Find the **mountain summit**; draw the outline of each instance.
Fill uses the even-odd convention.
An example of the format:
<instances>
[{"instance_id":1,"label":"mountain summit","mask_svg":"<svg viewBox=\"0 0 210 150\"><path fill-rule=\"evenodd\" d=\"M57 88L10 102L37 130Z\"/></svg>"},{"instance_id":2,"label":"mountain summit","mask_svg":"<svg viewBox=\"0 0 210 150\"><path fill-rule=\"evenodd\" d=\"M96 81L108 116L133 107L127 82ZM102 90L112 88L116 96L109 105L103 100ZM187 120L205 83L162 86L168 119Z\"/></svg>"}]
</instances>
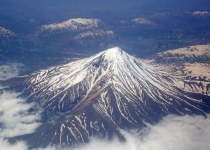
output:
<instances>
[{"instance_id":1,"label":"mountain summit","mask_svg":"<svg viewBox=\"0 0 210 150\"><path fill-rule=\"evenodd\" d=\"M205 115L205 111L209 109L208 97L197 94L187 93L180 89L178 85L180 81L168 73L158 71L117 47L115 47L101 52L91 57L75 61L68 64L49 68L45 70L41 70L30 75L20 87L23 92L21 96L27 97L28 102L36 102L38 107L43 108L43 115L45 119L45 123L32 135L28 135L27 139L31 148L39 146L45 147L51 144L56 144L72 146L76 143L87 142L91 136L110 136L117 135L121 136L117 129L120 128L141 128L145 126L145 122L154 123L163 117L170 113L179 115L190 114L200 114Z\"/></svg>"},{"instance_id":2,"label":"mountain summit","mask_svg":"<svg viewBox=\"0 0 210 150\"><path fill-rule=\"evenodd\" d=\"M106 50L89 58L80 60L61 66L54 67L34 73L27 81L27 90L32 92L27 98L32 98L33 101L36 100L46 109L53 113L64 112L71 110L75 107L79 107L84 101L87 105L86 99L94 95L94 97L98 94L103 92L107 89L111 89L116 93L120 93L120 95L126 95L127 99L137 99L144 103L145 99L145 94L155 102L163 104L162 107L167 111L164 105L171 105L169 99L176 100L180 99L178 95L181 95L176 87L177 80L166 73L153 70L152 67L141 62L136 58L128 54L117 47Z\"/></svg>"}]
</instances>

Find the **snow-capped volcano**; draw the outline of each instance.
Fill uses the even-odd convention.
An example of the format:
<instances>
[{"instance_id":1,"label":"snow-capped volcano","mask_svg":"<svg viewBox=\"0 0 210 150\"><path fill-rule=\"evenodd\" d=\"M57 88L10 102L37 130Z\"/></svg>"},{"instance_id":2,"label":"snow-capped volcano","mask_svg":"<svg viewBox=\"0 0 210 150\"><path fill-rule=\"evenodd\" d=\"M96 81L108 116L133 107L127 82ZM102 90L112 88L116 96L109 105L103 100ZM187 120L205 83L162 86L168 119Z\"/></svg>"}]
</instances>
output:
<instances>
[{"instance_id":1,"label":"snow-capped volcano","mask_svg":"<svg viewBox=\"0 0 210 150\"><path fill-rule=\"evenodd\" d=\"M162 109L168 112L164 105L172 105L171 101L178 100L180 99L178 95L181 94L178 89L176 89L177 80L173 78L168 74L163 72L156 72L152 67L141 62L134 57L129 55L117 47L115 47L102 52L89 58L84 59L77 61L61 66L53 67L46 70L42 70L32 75L27 82L29 86L28 89L30 89L31 93L28 97L32 97L39 101L39 102L45 109L49 109L54 111L65 112L72 109L76 106L78 107L82 104L78 105L79 104L86 100L92 93L94 90L94 93L100 92L100 93L108 87L114 90L115 92L124 95L126 95L126 99L131 100L134 98L139 100L143 103L145 101L144 96L146 94L155 102L162 104ZM71 103L75 103L75 106L67 105ZM119 96L118 94L114 96Z\"/></svg>"},{"instance_id":2,"label":"snow-capped volcano","mask_svg":"<svg viewBox=\"0 0 210 150\"><path fill-rule=\"evenodd\" d=\"M143 63L138 59L128 54L119 48L115 47L101 52L89 58L83 59L64 65L49 68L45 70L41 70L33 74L26 79L24 83L22 96L27 97L29 101L37 102L37 105L43 108L48 123L43 124L34 134L27 138L31 147L41 146L44 147L51 143L54 144L60 144L71 145L75 143L86 142L92 135L99 135L103 136L108 135L118 134L117 128L143 127L147 121L153 123L170 113L181 115L186 114L191 114L195 113L204 115L209 109L209 104L208 97L197 94L193 96L188 93L183 92L178 85L180 81L168 73L157 71L149 65Z\"/></svg>"}]
</instances>

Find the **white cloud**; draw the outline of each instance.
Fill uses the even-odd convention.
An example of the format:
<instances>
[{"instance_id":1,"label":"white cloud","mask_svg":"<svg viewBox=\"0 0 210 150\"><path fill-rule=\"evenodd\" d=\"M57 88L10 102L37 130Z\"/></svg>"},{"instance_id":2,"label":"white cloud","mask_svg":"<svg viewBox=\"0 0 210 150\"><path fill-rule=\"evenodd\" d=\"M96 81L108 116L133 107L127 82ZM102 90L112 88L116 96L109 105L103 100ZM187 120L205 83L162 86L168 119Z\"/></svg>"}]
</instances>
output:
<instances>
[{"instance_id":1,"label":"white cloud","mask_svg":"<svg viewBox=\"0 0 210 150\"><path fill-rule=\"evenodd\" d=\"M151 150L155 149L168 150L168 149L173 150L192 150L205 149L209 149L210 145L210 116L209 114L207 119L202 116L174 116L170 115L166 117L161 121L161 122L156 125L145 128L141 133L144 136L140 136L141 138L140 145L142 149L143 150Z\"/></svg>"},{"instance_id":2,"label":"white cloud","mask_svg":"<svg viewBox=\"0 0 210 150\"><path fill-rule=\"evenodd\" d=\"M122 130L121 133L125 136L127 141L124 144L115 139L111 142L96 140L98 139L93 139L90 144L80 148L76 148L75 150L90 150L94 149L107 150L192 150L205 149L209 149L210 145L210 116L206 119L201 116L174 116L170 115L165 117L162 121L155 125L149 125L138 133L134 131L127 132Z\"/></svg>"},{"instance_id":3,"label":"white cloud","mask_svg":"<svg viewBox=\"0 0 210 150\"><path fill-rule=\"evenodd\" d=\"M18 94L16 93L6 92L2 92L4 93L0 95L0 123L2 124L1 126L0 133L0 137L12 137L20 135L22 135L34 132L36 128L40 125L40 121L39 123L40 117L39 113L29 112L29 109L33 107L34 104L32 103L30 104L24 103L25 101L24 99L18 98L17 99Z\"/></svg>"},{"instance_id":4,"label":"white cloud","mask_svg":"<svg viewBox=\"0 0 210 150\"><path fill-rule=\"evenodd\" d=\"M157 124L153 125L148 124L148 126L139 132L135 130L129 131L119 130L126 138L126 142L120 142L116 137L111 141L105 140L101 140L97 138L91 139L90 143L73 149L74 150L91 150L95 149L106 150L188 150L209 149L210 145L210 114L207 119L202 116L177 116L169 115ZM68 150L71 148L67 149L56 147L49 147L45 149L38 149L41 150L56 150L60 149L64 150Z\"/></svg>"},{"instance_id":5,"label":"white cloud","mask_svg":"<svg viewBox=\"0 0 210 150\"><path fill-rule=\"evenodd\" d=\"M30 133L34 132L36 128L40 125L39 120L40 119L39 112L33 113L29 113L29 109L35 104L26 104L24 99L18 98L17 99L18 93L10 92L2 92L4 93L0 93L0 149L5 150L26 150L28 149L26 143L22 141L18 142L14 144L9 143L6 138ZM22 64L16 63L8 63L10 64L2 65L0 67L0 80L5 80L18 76L19 72L19 71L23 66Z\"/></svg>"},{"instance_id":6,"label":"white cloud","mask_svg":"<svg viewBox=\"0 0 210 150\"><path fill-rule=\"evenodd\" d=\"M69 148L51 147L36 149L37 150L91 150L95 149L106 150L155 150L159 149L164 150L189 150L208 149L210 146L210 114L207 119L202 116L177 116L169 115L157 124L153 125L148 124L147 128L143 128L139 133L136 129L128 132L123 130L119 131L126 137L126 142L121 142L116 138L110 141L104 139L94 138L91 139L90 143L80 146L76 148ZM7 147L12 148L16 146L10 144L6 141L0 140L0 144ZM22 142L18 142L20 143L16 143L17 146L22 147L23 150L27 149L27 145Z\"/></svg>"},{"instance_id":7,"label":"white cloud","mask_svg":"<svg viewBox=\"0 0 210 150\"><path fill-rule=\"evenodd\" d=\"M6 79L12 78L18 76L19 72L19 70L22 66L23 68L23 65L18 63L12 63L5 65L1 65L0 68L0 80L8 80Z\"/></svg>"},{"instance_id":8,"label":"white cloud","mask_svg":"<svg viewBox=\"0 0 210 150\"><path fill-rule=\"evenodd\" d=\"M6 149L13 150L17 150L22 149L20 150L25 150L27 149L27 145L23 142L19 142L11 145L6 139L7 138L26 134L33 133L35 130L41 123L39 122L40 118L40 112L29 112L29 109L33 107L34 105L33 103L29 104L25 103L25 99L17 98L18 94L17 93L9 92L3 92L0 96L0 143L1 149L8 150Z\"/></svg>"},{"instance_id":9,"label":"white cloud","mask_svg":"<svg viewBox=\"0 0 210 150\"><path fill-rule=\"evenodd\" d=\"M18 142L12 145L13 144L11 144L7 141L8 140L0 139L0 149L5 150L28 150L26 143L22 142Z\"/></svg>"}]
</instances>

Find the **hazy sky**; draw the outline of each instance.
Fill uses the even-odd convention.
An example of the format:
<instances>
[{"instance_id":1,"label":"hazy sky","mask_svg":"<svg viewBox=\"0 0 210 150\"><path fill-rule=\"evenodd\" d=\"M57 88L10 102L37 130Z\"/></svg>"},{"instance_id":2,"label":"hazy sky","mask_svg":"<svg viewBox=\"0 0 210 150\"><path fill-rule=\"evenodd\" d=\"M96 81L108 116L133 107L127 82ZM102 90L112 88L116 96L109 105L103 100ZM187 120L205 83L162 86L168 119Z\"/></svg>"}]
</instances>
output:
<instances>
[{"instance_id":1,"label":"hazy sky","mask_svg":"<svg viewBox=\"0 0 210 150\"><path fill-rule=\"evenodd\" d=\"M0 26L11 28L19 22L24 21L31 19L35 19L40 25L50 22L64 21L70 18L86 17L91 18L99 18L105 20L103 21L110 20L122 19L130 18L134 18L146 14L153 14L159 12L166 12L195 11L210 11L210 0L191 0L193 1L185 0L158 0L135 0L113 1L109 0L105 1L101 0L70 0L72 1L65 0L61 1L55 0L38 0L34 1L28 0L0 0ZM14 27L13 31L18 32L18 30L16 31Z\"/></svg>"}]
</instances>

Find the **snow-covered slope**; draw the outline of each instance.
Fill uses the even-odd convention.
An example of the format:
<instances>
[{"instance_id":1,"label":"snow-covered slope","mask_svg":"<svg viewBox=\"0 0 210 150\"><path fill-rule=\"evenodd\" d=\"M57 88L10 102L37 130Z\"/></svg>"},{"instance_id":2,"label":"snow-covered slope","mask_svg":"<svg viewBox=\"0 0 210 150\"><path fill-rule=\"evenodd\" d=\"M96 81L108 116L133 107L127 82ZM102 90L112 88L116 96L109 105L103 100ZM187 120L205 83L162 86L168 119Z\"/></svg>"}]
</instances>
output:
<instances>
[{"instance_id":1,"label":"snow-covered slope","mask_svg":"<svg viewBox=\"0 0 210 150\"><path fill-rule=\"evenodd\" d=\"M62 66L54 67L46 70L42 70L32 75L32 77L28 79L27 83L31 93L28 97L34 97L39 100L41 104L47 108L54 109L61 111L61 112L66 111L67 103L71 102L82 101L86 99L92 91L102 91L108 87L112 87L117 92L121 93L122 95L126 94L127 99L132 99L133 96L143 102L145 101L143 95L144 94L148 95L155 102L165 104L170 104L169 99L181 99L176 94L181 94L176 88L179 83L175 78L173 78L168 74L164 72L156 72L152 67L141 62L137 59L129 55L120 49L121 48L116 47L102 52L89 58L73 62ZM164 104L163 107L164 110Z\"/></svg>"},{"instance_id":2,"label":"snow-covered slope","mask_svg":"<svg viewBox=\"0 0 210 150\"><path fill-rule=\"evenodd\" d=\"M136 19L131 20L137 24L146 25L152 24L151 23L148 19L142 18L134 18Z\"/></svg>"},{"instance_id":3,"label":"snow-covered slope","mask_svg":"<svg viewBox=\"0 0 210 150\"><path fill-rule=\"evenodd\" d=\"M202 16L209 15L210 13L207 11L194 11L193 14L195 16Z\"/></svg>"},{"instance_id":4,"label":"snow-covered slope","mask_svg":"<svg viewBox=\"0 0 210 150\"><path fill-rule=\"evenodd\" d=\"M3 27L0 27L0 37L7 38L17 36L17 34Z\"/></svg>"},{"instance_id":5,"label":"snow-covered slope","mask_svg":"<svg viewBox=\"0 0 210 150\"><path fill-rule=\"evenodd\" d=\"M65 144L70 146L75 143L87 142L90 137L94 135L100 135L102 136L116 134L118 133L117 128L143 127L147 121L153 123L170 113L181 115L186 114L204 114L209 109L208 104L207 97L200 95L192 96L182 91L179 87L182 82L166 72L158 71L149 65L142 62L138 59L128 54L119 48L115 47L101 52L91 57L73 62L68 64L49 68L45 70L41 70L31 75L25 80L25 84L21 87L23 91L22 96L27 97L28 101L37 102L38 106L43 108L44 113L48 123L43 125L33 134L27 138L31 147L42 146L44 147L51 143L54 144Z\"/></svg>"}]
</instances>

